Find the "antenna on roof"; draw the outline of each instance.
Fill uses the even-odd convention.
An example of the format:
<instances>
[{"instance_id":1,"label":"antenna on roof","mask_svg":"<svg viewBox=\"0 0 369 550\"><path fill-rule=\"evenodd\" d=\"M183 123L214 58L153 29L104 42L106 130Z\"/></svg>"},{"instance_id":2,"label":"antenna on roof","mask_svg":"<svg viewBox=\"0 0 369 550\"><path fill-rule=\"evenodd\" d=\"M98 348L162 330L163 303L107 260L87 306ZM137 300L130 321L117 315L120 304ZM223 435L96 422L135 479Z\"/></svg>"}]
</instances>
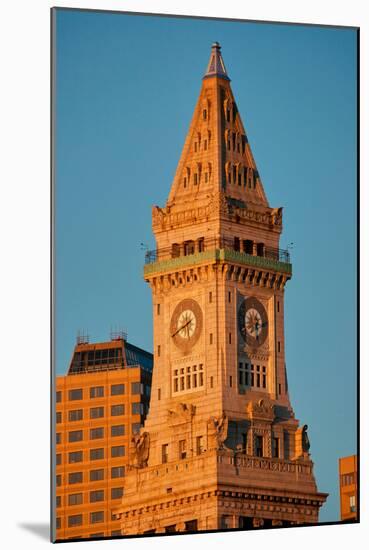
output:
<instances>
[{"instance_id":1,"label":"antenna on roof","mask_svg":"<svg viewBox=\"0 0 369 550\"><path fill-rule=\"evenodd\" d=\"M77 333L76 340L77 345L84 344L88 344L89 342L89 337L88 333L83 330L81 330L79 329Z\"/></svg>"}]
</instances>

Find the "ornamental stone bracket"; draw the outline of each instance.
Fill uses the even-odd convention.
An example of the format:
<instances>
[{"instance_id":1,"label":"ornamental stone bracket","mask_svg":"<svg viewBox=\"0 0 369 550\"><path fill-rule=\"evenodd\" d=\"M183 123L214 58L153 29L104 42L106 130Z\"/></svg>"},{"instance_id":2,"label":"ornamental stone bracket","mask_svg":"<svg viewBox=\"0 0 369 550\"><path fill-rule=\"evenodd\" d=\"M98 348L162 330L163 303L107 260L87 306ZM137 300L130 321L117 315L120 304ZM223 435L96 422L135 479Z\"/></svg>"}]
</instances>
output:
<instances>
[{"instance_id":1,"label":"ornamental stone bracket","mask_svg":"<svg viewBox=\"0 0 369 550\"><path fill-rule=\"evenodd\" d=\"M250 420L262 420L271 422L274 420L275 416L274 404L268 399L261 399L257 402L250 401L247 405L246 410L247 415Z\"/></svg>"},{"instance_id":2,"label":"ornamental stone bracket","mask_svg":"<svg viewBox=\"0 0 369 550\"><path fill-rule=\"evenodd\" d=\"M193 416L196 414L196 407L190 403L190 405L183 403L178 403L174 409L168 410L168 424L173 427L179 425L192 421Z\"/></svg>"}]
</instances>

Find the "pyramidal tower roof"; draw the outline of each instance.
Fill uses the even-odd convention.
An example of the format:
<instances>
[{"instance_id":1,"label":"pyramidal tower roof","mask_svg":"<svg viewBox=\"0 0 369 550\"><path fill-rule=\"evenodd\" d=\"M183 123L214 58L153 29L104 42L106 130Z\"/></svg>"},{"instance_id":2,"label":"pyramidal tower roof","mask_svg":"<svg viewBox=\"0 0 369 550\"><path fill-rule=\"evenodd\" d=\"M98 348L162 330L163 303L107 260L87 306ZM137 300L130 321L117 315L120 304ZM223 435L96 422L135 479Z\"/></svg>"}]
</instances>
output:
<instances>
[{"instance_id":1,"label":"pyramidal tower roof","mask_svg":"<svg viewBox=\"0 0 369 550\"><path fill-rule=\"evenodd\" d=\"M210 58L203 78L200 92L171 188L166 207L180 210L194 201L205 206L214 194L223 193L228 200L236 200L240 204L253 204L268 207L268 203L236 102L231 89L229 77L222 57L220 43L214 42L211 47Z\"/></svg>"},{"instance_id":2,"label":"pyramidal tower roof","mask_svg":"<svg viewBox=\"0 0 369 550\"><path fill-rule=\"evenodd\" d=\"M219 42L214 42L212 45L210 58L204 78L215 76L221 77L225 79L230 80L227 73L223 59L221 53L221 47Z\"/></svg>"}]
</instances>

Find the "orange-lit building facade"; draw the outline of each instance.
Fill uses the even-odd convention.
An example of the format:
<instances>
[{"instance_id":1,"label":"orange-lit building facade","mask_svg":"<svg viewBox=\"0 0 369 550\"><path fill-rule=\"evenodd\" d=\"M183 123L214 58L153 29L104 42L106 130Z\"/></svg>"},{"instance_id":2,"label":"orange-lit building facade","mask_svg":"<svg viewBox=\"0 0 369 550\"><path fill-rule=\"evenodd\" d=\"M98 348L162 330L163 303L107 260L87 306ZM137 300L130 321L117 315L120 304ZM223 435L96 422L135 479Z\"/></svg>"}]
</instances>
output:
<instances>
[{"instance_id":1,"label":"orange-lit building facade","mask_svg":"<svg viewBox=\"0 0 369 550\"><path fill-rule=\"evenodd\" d=\"M67 376L57 376L56 383L56 540L121 535L120 522L112 516L111 509L121 501L130 439L141 427L148 410L151 385L152 355L128 342L123 337L107 342L91 344L87 342L76 344Z\"/></svg>"},{"instance_id":2,"label":"orange-lit building facade","mask_svg":"<svg viewBox=\"0 0 369 550\"><path fill-rule=\"evenodd\" d=\"M351 456L343 457L339 459L339 474L340 496L340 512L342 521L358 520L357 510L358 505L357 498L357 458L356 454Z\"/></svg>"}]
</instances>

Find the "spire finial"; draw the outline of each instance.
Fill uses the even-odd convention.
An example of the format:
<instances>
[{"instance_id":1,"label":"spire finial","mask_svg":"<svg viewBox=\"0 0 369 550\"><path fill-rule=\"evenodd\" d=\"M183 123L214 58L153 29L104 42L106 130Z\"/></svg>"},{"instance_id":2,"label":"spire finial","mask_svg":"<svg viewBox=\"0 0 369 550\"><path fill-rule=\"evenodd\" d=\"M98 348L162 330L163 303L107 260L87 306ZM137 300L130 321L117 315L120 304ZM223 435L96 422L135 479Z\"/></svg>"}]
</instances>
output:
<instances>
[{"instance_id":1,"label":"spire finial","mask_svg":"<svg viewBox=\"0 0 369 550\"><path fill-rule=\"evenodd\" d=\"M227 80L230 80L227 73L221 53L221 47L219 42L215 41L212 45L210 59L205 73L204 78L209 77L216 76L221 77Z\"/></svg>"}]
</instances>

